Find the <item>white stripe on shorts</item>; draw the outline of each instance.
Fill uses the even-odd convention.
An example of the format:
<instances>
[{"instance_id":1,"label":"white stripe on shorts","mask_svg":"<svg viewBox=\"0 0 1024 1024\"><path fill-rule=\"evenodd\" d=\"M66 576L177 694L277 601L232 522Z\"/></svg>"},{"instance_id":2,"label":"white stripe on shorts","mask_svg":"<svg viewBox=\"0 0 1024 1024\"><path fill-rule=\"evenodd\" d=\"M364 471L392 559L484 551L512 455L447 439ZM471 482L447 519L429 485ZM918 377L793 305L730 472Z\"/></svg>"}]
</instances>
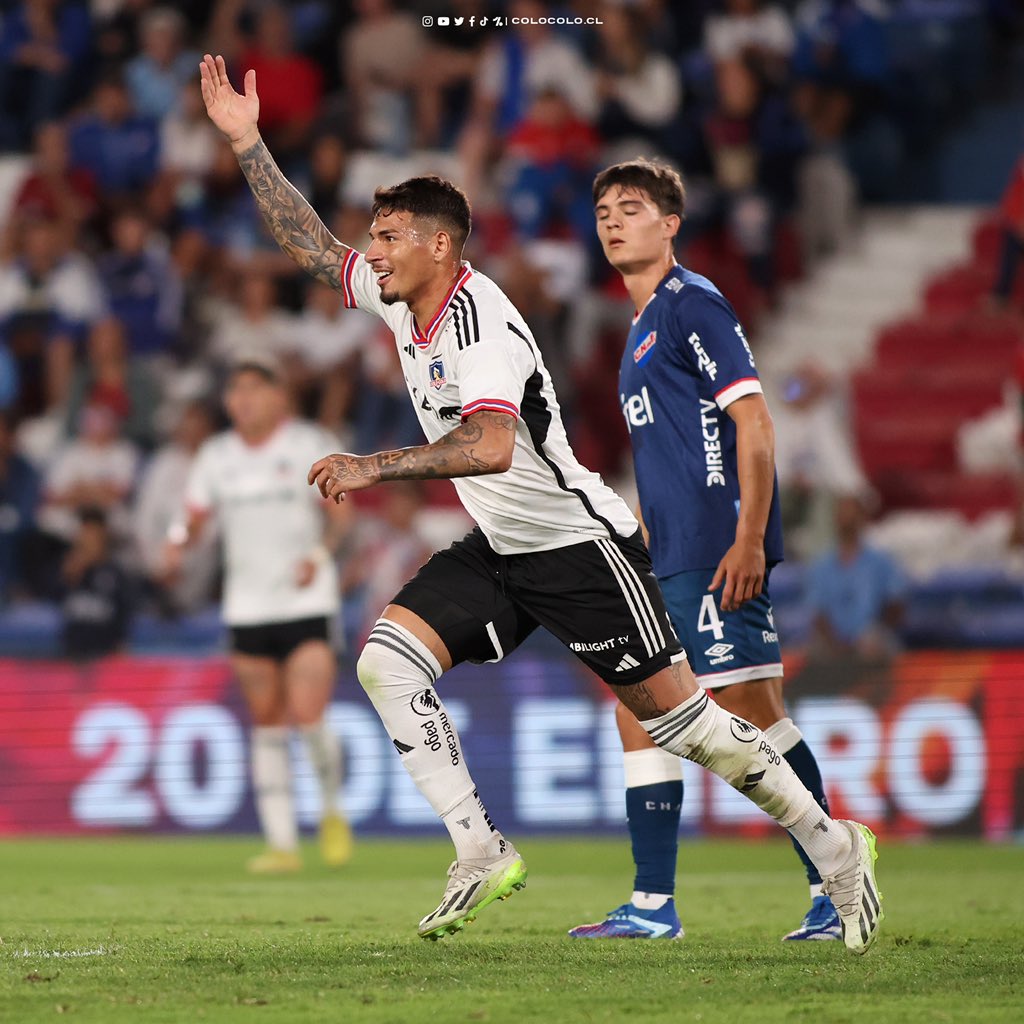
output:
<instances>
[{"instance_id":1,"label":"white stripe on shorts","mask_svg":"<svg viewBox=\"0 0 1024 1024\"><path fill-rule=\"evenodd\" d=\"M618 583L628 606L634 618L649 657L653 656L665 648L665 640L657 620L657 616L638 576L633 568L615 544L609 540L596 538L595 542L601 551Z\"/></svg>"}]
</instances>

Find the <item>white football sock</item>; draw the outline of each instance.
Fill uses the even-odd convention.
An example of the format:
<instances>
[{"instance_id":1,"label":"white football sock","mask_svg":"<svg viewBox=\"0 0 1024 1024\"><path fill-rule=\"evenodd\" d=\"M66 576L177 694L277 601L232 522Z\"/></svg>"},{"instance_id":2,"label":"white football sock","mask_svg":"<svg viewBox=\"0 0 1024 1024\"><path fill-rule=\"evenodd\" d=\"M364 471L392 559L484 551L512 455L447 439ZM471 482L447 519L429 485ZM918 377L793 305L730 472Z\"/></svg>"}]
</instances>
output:
<instances>
[{"instance_id":1,"label":"white football sock","mask_svg":"<svg viewBox=\"0 0 1024 1024\"><path fill-rule=\"evenodd\" d=\"M491 822L479 798L467 768L455 727L433 687L442 669L430 651L410 631L386 619L378 619L357 662L357 676L375 707L413 782L448 828L459 860L487 858L504 854L508 844Z\"/></svg>"},{"instance_id":2,"label":"white football sock","mask_svg":"<svg viewBox=\"0 0 1024 1024\"><path fill-rule=\"evenodd\" d=\"M791 718L786 717L777 721L764 730L765 737L780 755L784 756L803 739L802 734Z\"/></svg>"},{"instance_id":3,"label":"white football sock","mask_svg":"<svg viewBox=\"0 0 1024 1024\"><path fill-rule=\"evenodd\" d=\"M289 745L289 730L282 726L258 726L253 728L251 740L251 765L256 807L265 840L272 849L293 852L298 848L297 826L293 805L292 784Z\"/></svg>"},{"instance_id":4,"label":"white football sock","mask_svg":"<svg viewBox=\"0 0 1024 1024\"><path fill-rule=\"evenodd\" d=\"M321 798L321 816L340 813L341 759L341 743L325 718L316 723L299 727L299 731L302 737L308 757L318 781Z\"/></svg>"},{"instance_id":5,"label":"white football sock","mask_svg":"<svg viewBox=\"0 0 1024 1024\"><path fill-rule=\"evenodd\" d=\"M638 891L634 891L631 897L631 903L639 909L648 910L654 910L659 909L663 906L672 898L671 894L647 893L642 893Z\"/></svg>"},{"instance_id":6,"label":"white football sock","mask_svg":"<svg viewBox=\"0 0 1024 1024\"><path fill-rule=\"evenodd\" d=\"M624 751L623 758L625 785L627 789L667 782L681 781L683 777L682 761L679 756L659 747L654 747L631 751Z\"/></svg>"},{"instance_id":7,"label":"white football sock","mask_svg":"<svg viewBox=\"0 0 1024 1024\"><path fill-rule=\"evenodd\" d=\"M822 874L831 874L850 853L851 841L847 829L834 827L788 764L770 743L763 732L744 720L728 713L700 691L671 711L655 719L641 723L658 745L675 754L692 760L718 775L760 807L795 837Z\"/></svg>"}]
</instances>

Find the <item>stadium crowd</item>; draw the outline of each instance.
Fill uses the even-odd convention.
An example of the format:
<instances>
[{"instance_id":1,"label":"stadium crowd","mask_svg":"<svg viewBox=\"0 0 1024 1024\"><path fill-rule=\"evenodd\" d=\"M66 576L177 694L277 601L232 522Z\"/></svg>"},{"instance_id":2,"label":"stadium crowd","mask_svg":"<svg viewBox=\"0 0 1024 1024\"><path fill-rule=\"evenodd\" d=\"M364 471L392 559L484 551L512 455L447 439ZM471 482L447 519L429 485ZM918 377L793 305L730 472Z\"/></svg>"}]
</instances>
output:
<instances>
[{"instance_id":1,"label":"stadium crowd","mask_svg":"<svg viewBox=\"0 0 1024 1024\"><path fill-rule=\"evenodd\" d=\"M197 83L202 52L224 53L237 84L248 67L258 71L262 132L282 166L339 238L357 245L365 236L373 187L416 173L436 171L464 184L475 210L469 258L499 281L533 327L558 386L580 460L614 479L627 472L625 428L614 413L614 376L631 307L595 242L590 186L597 168L638 153L664 156L682 167L687 183L686 262L721 285L756 339L757 316L804 263L845 244L858 198L899 197L903 172L999 71L999 26L1015 16L1009 0L807 0L803 2L630 0L395 2L200 0L24 0L2 4L0 44L0 187L7 198L0 246L0 601L64 602L68 650L113 649L124 641L130 608L175 615L208 606L218 585L210 549L193 552L182 577L163 577L158 554L194 451L223 422L217 401L225 370L240 352L262 351L285 363L299 413L319 422L355 452L416 443L419 435L387 329L366 314L341 311L341 296L304 279L266 233L236 161L206 117ZM357 530L348 548L397 563L378 575L352 568L349 588L379 590L379 576L400 578L427 547L426 536L397 546L422 508L417 488L399 488ZM110 629L78 628L105 615ZM463 24L438 25L442 13Z\"/></svg>"}]
</instances>

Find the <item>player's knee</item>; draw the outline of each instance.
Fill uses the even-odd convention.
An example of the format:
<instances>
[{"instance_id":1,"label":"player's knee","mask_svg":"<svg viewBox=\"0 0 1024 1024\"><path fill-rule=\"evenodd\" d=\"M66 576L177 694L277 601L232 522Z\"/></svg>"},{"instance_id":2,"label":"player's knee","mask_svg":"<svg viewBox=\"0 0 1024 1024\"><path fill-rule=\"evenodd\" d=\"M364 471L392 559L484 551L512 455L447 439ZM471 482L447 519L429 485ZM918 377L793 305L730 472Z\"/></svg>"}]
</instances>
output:
<instances>
[{"instance_id":1,"label":"player's knee","mask_svg":"<svg viewBox=\"0 0 1024 1024\"><path fill-rule=\"evenodd\" d=\"M356 675L364 690L372 697L386 679L388 674L388 660L386 656L386 649L375 643L368 643L363 647L356 664Z\"/></svg>"}]
</instances>

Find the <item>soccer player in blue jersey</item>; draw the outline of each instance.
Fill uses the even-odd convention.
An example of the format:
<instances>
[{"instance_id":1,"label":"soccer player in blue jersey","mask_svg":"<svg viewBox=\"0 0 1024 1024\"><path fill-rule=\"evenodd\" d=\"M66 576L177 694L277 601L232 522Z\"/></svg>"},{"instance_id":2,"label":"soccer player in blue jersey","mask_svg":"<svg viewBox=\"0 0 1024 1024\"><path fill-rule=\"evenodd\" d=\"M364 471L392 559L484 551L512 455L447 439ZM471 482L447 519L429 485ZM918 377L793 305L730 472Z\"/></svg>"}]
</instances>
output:
<instances>
[{"instance_id":1,"label":"soccer player in blue jersey","mask_svg":"<svg viewBox=\"0 0 1024 1024\"><path fill-rule=\"evenodd\" d=\"M682 267L675 260L673 246L683 215L685 191L679 175L665 164L636 160L611 166L596 177L593 190L598 234L608 261L620 272L637 309L620 366L619 397L632 442L640 506L653 563L673 623L698 681L726 710L758 726L827 812L827 802L816 760L784 708L781 693L783 668L768 590L770 569L783 558L773 427L749 345L732 306L709 280ZM603 922L575 927L569 934L579 938L680 938L683 933L673 899L683 782L680 764L654 745L631 713L619 704L617 719L624 750L627 813L636 870L634 895ZM812 905L798 928L784 937L790 940L841 939L840 920L809 857L794 843L808 874Z\"/></svg>"}]
</instances>

